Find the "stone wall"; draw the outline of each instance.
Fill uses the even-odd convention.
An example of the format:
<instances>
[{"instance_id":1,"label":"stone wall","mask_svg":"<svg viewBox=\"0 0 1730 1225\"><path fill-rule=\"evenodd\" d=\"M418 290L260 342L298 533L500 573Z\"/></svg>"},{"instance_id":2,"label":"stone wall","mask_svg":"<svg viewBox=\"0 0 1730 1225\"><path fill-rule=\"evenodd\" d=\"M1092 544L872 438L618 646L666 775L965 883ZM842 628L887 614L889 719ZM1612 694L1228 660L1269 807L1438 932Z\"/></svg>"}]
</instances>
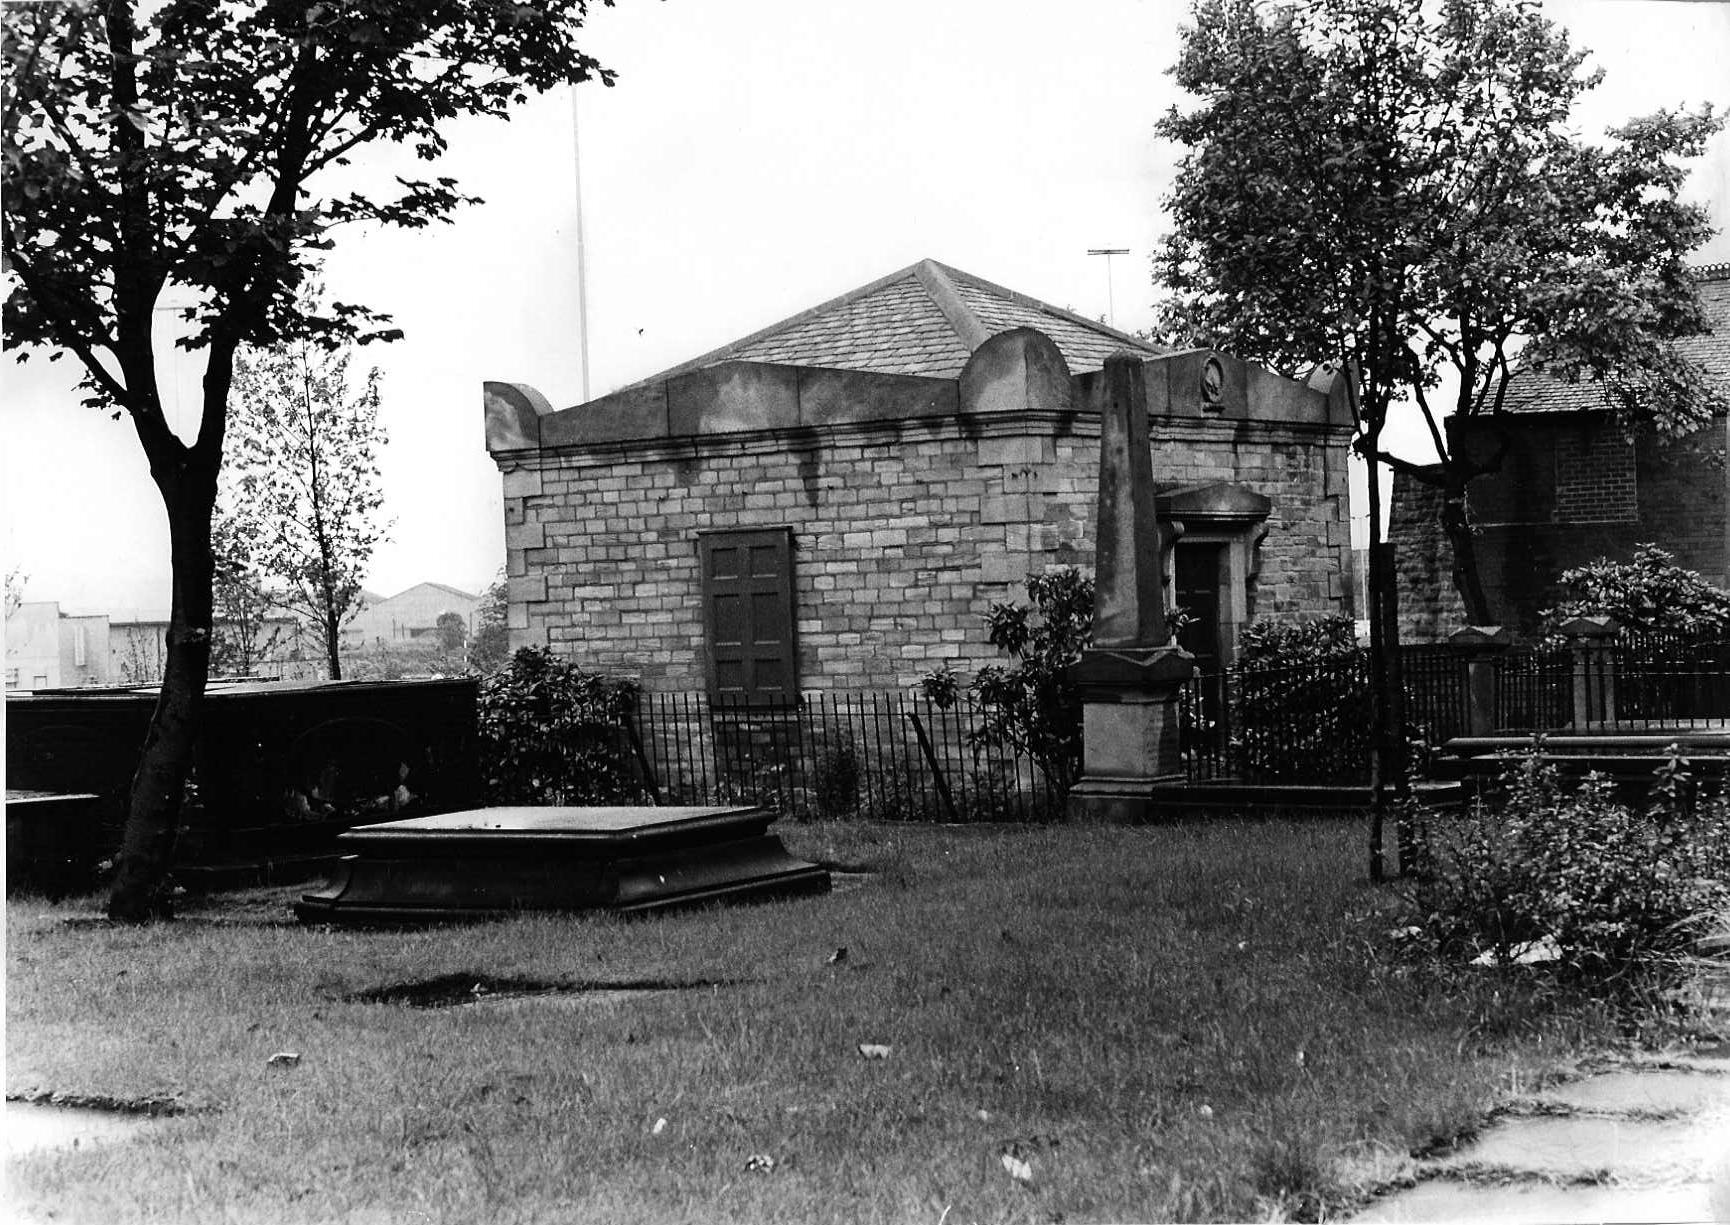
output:
<instances>
[{"instance_id":1,"label":"stone wall","mask_svg":"<svg viewBox=\"0 0 1730 1225\"><path fill-rule=\"evenodd\" d=\"M706 684L697 549L699 531L786 526L793 531L800 688L880 691L904 686L945 661L967 673L999 657L986 641L982 619L994 602L1014 597L1025 574L1057 563L1092 567L1099 419L1076 413L1031 412L852 424L728 436L601 443L518 456L505 478L512 644L543 643L601 669L637 674L655 690L699 690ZM1242 482L1273 500L1250 591L1252 614L1298 616L1350 611L1349 513L1342 428L1318 423L1197 419L1156 424L1155 474L1163 486Z\"/></svg>"},{"instance_id":2,"label":"stone wall","mask_svg":"<svg viewBox=\"0 0 1730 1225\"><path fill-rule=\"evenodd\" d=\"M1467 622L1462 601L1453 585L1451 549L1438 521L1442 502L1441 490L1397 471L1393 476L1388 538L1394 546L1399 598L1399 621L1402 642L1441 642Z\"/></svg>"}]
</instances>

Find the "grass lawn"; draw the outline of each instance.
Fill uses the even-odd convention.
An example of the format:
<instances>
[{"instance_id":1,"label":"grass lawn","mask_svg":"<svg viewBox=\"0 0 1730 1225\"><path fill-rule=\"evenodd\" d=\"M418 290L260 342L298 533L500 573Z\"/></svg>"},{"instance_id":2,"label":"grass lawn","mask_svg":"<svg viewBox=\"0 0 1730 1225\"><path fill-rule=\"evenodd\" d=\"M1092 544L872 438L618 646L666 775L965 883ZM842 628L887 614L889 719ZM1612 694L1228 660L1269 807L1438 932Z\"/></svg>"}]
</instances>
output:
<instances>
[{"instance_id":1,"label":"grass lawn","mask_svg":"<svg viewBox=\"0 0 1730 1225\"><path fill-rule=\"evenodd\" d=\"M11 1202L28 1220L289 1222L1247 1220L1332 1214L1407 1153L1469 1130L1497 1100L1618 1039L1609 1010L1566 997L1520 971L1414 970L1391 953L1393 891L1363 881L1363 831L1357 823L1218 822L1143 829L790 825L781 831L795 854L874 870L865 885L827 897L637 920L549 916L423 931L335 932L292 925L286 890L209 900L172 924L127 930L76 918L97 908L14 899L7 917L6 1092L178 1099L188 1111L132 1142L20 1157L12 1167ZM431 1009L349 998L381 987L464 973L566 983L692 983L691 989L502 999ZM279 1051L299 1052L298 1066L267 1066ZM860 1043L890 1046L887 1058L863 1058ZM1006 1148L1032 1179L1011 1177Z\"/></svg>"}]
</instances>

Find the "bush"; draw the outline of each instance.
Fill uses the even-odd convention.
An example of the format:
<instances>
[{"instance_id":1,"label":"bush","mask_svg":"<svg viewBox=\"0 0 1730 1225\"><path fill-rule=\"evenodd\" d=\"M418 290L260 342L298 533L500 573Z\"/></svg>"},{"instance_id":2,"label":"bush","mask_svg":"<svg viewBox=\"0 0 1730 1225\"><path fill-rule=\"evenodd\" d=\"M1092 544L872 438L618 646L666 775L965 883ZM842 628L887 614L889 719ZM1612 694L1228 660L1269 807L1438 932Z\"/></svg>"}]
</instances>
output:
<instances>
[{"instance_id":1,"label":"bush","mask_svg":"<svg viewBox=\"0 0 1730 1225\"><path fill-rule=\"evenodd\" d=\"M1247 780L1327 782L1348 782L1363 775L1369 747L1367 657L1357 649L1354 624L1348 617L1332 616L1305 622L1251 622L1240 635L1240 664L1229 690L1237 772Z\"/></svg>"},{"instance_id":2,"label":"bush","mask_svg":"<svg viewBox=\"0 0 1730 1225\"><path fill-rule=\"evenodd\" d=\"M1578 616L1612 617L1626 629L1670 631L1692 636L1730 635L1730 594L1706 581L1699 574L1676 565L1672 554L1652 543L1638 544L1632 562L1616 562L1603 558L1565 572L1559 577L1564 599L1543 614L1546 631L1553 631L1559 624Z\"/></svg>"},{"instance_id":3,"label":"bush","mask_svg":"<svg viewBox=\"0 0 1730 1225\"><path fill-rule=\"evenodd\" d=\"M1522 948L1552 941L1562 967L1585 977L1609 978L1640 967L1657 967L1688 950L1696 936L1694 928L1730 902L1730 802L1721 796L1698 800L1677 749L1660 765L1649 805L1641 814L1616 801L1610 781L1591 773L1572 792L1564 790L1540 743L1523 756L1510 758L1497 800L1461 817L1431 822L1419 843L1414 918L1445 955L1466 957L1487 952L1498 965L1513 960Z\"/></svg>"},{"instance_id":4,"label":"bush","mask_svg":"<svg viewBox=\"0 0 1730 1225\"><path fill-rule=\"evenodd\" d=\"M979 708L980 724L968 737L977 747L1010 748L1029 757L1043 774L1052 792L1061 797L1079 776L1082 762L1082 714L1079 692L1068 673L1090 642L1095 590L1093 579L1068 566L1027 577L1031 605L996 603L986 618L990 643L1016 660L1009 666L993 664L980 669L969 690ZM958 699L958 681L946 665L923 677L919 688L938 708L947 708Z\"/></svg>"},{"instance_id":5,"label":"bush","mask_svg":"<svg viewBox=\"0 0 1730 1225\"><path fill-rule=\"evenodd\" d=\"M1240 634L1240 661L1247 666L1270 667L1289 667L1352 655L1357 651L1355 625L1349 617L1334 615L1314 620L1298 622L1252 621Z\"/></svg>"},{"instance_id":6,"label":"bush","mask_svg":"<svg viewBox=\"0 0 1730 1225\"><path fill-rule=\"evenodd\" d=\"M519 649L506 668L482 679L479 692L478 722L481 781L488 805L529 804L561 805L647 802L647 794L624 734L623 719L637 702L637 684L589 673L540 646Z\"/></svg>"}]
</instances>

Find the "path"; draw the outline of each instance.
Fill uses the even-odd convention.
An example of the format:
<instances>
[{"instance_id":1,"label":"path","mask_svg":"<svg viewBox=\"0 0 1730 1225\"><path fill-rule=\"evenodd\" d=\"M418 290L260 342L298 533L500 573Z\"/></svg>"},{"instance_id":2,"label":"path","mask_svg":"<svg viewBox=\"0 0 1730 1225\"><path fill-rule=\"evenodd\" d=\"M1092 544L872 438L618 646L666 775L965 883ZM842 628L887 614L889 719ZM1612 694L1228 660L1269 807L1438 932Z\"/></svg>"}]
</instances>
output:
<instances>
[{"instance_id":1,"label":"path","mask_svg":"<svg viewBox=\"0 0 1730 1225\"><path fill-rule=\"evenodd\" d=\"M1521 1100L1473 1141L1446 1155L1418 1163L1418 1185L1386 1196L1364 1209L1354 1221L1387 1223L1463 1221L1510 1223L1651 1222L1730 1222L1730 1047L1730 1043L1703 1054L1645 1056Z\"/></svg>"}]
</instances>

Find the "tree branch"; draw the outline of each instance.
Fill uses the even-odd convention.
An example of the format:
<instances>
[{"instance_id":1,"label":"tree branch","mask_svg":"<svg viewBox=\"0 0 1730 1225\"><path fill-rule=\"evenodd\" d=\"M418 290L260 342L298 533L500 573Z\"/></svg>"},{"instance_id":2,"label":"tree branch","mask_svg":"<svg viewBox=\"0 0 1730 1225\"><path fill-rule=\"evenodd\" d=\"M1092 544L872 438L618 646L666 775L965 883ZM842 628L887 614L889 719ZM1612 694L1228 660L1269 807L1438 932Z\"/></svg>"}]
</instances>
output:
<instances>
[{"instance_id":1,"label":"tree branch","mask_svg":"<svg viewBox=\"0 0 1730 1225\"><path fill-rule=\"evenodd\" d=\"M34 306L41 312L55 332L56 340L79 359L99 387L127 412L136 414L138 406L129 388L115 378L97 358L94 351L97 346L113 350L113 340L105 335L96 336L94 345L88 340L69 316L58 307L55 296L30 259L14 247L6 250L12 266L31 296Z\"/></svg>"}]
</instances>

